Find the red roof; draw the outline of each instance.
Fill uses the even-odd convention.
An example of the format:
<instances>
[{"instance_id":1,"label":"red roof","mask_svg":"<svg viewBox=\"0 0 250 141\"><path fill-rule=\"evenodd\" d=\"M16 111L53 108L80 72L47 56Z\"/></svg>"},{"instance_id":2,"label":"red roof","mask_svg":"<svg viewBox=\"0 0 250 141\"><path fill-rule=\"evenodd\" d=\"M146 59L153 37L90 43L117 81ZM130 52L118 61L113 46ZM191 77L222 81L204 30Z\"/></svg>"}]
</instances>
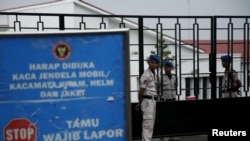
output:
<instances>
[{"instance_id":1,"label":"red roof","mask_svg":"<svg viewBox=\"0 0 250 141\"><path fill-rule=\"evenodd\" d=\"M250 41L238 40L228 41L230 40L217 40L216 45L216 50L217 54L227 54L227 53L231 54L231 52L236 53L240 53L242 58L242 59L250 58ZM193 40L187 40L183 41L184 44L188 44L189 45L194 46L204 51L205 54L209 54L211 51L211 41L209 40L200 40L196 43L195 44ZM246 55L246 58L245 57Z\"/></svg>"}]
</instances>

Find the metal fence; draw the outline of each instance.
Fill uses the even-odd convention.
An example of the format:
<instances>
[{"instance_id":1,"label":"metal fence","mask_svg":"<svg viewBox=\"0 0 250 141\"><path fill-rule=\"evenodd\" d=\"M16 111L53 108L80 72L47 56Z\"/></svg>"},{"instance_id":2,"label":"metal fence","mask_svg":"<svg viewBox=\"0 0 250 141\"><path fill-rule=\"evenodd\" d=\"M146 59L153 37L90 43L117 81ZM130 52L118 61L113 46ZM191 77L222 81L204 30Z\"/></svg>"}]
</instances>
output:
<instances>
[{"instance_id":1,"label":"metal fence","mask_svg":"<svg viewBox=\"0 0 250 141\"><path fill-rule=\"evenodd\" d=\"M172 61L174 65L173 73L177 76L178 80L176 91L178 96L177 100L186 100L194 98L199 100L206 99L214 99L221 98L222 88L222 77L225 70L221 67L220 56L226 54L233 56L232 66L237 71L242 82L241 92L241 96L245 97L249 96L250 74L249 70L250 46L250 30L249 26L250 16L142 16L120 15L96 15L74 14L56 14L34 13L11 13L0 12L0 32L33 32L48 31L71 30L86 30L128 28L130 29L130 60L131 68L130 72L131 88L131 102L137 102L137 95L138 91L139 77L147 67L146 59L152 53L158 54L163 62L166 58L163 57L165 52L169 52L168 59ZM164 73L160 67L157 74L160 76Z\"/></svg>"}]
</instances>

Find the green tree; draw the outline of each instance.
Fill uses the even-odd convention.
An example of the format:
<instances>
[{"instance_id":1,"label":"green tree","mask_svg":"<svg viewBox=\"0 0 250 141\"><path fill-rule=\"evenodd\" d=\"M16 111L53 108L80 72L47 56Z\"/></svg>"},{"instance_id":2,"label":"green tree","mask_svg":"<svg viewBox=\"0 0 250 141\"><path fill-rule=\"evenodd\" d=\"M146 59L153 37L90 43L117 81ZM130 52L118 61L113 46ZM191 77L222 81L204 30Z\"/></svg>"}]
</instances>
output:
<instances>
[{"instance_id":1,"label":"green tree","mask_svg":"<svg viewBox=\"0 0 250 141\"><path fill-rule=\"evenodd\" d=\"M171 51L166 50L168 46L168 44L166 44L164 39L163 38L162 34L160 37L162 38L158 39L156 46L155 44L156 51L151 51L151 54L157 54L161 59L161 64L162 66L164 62L167 61L171 61L171 63L174 59L174 56L171 56Z\"/></svg>"}]
</instances>

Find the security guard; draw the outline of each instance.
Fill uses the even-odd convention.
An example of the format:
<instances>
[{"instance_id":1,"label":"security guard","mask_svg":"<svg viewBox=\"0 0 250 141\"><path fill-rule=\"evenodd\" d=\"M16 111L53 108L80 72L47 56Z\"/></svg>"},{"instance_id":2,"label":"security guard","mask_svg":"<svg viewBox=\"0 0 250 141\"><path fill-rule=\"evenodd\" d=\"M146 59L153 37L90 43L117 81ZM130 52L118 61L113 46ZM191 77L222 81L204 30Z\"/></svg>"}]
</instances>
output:
<instances>
[{"instance_id":1,"label":"security guard","mask_svg":"<svg viewBox=\"0 0 250 141\"><path fill-rule=\"evenodd\" d=\"M161 76L163 77L160 77L160 85L159 83L160 88L160 92L162 92L161 99L161 101L169 102L174 101L176 101L176 94L177 80L176 76L173 74L172 73L173 65L170 61L166 61L164 64L164 72L166 73ZM181 140L177 137L170 137L169 136L168 141L178 141ZM159 141L164 141L164 138L160 138Z\"/></svg>"},{"instance_id":2,"label":"security guard","mask_svg":"<svg viewBox=\"0 0 250 141\"><path fill-rule=\"evenodd\" d=\"M234 97L238 97L240 95L240 91L239 89L241 86L241 82L238 76L238 74L235 70L234 71L230 65L232 61L232 57L228 55L223 55L225 56L221 56L222 64L222 65L225 69L223 80L222 92L222 96L223 98Z\"/></svg>"},{"instance_id":3,"label":"security guard","mask_svg":"<svg viewBox=\"0 0 250 141\"><path fill-rule=\"evenodd\" d=\"M155 71L155 69L157 69L159 65L160 60L158 56L156 55L151 55L149 56L148 65L149 65L148 69L144 71L145 72L141 75L140 82L140 87L138 95L139 102L137 105L137 110L140 105L141 107L142 115L143 119L142 124L142 141L151 141L153 134L154 126L155 122L156 108L156 103L158 98L157 91L158 84L157 81L157 75Z\"/></svg>"},{"instance_id":4,"label":"security guard","mask_svg":"<svg viewBox=\"0 0 250 141\"><path fill-rule=\"evenodd\" d=\"M162 79L160 86L162 86L162 89L159 90L162 91L162 100L165 101L175 101L176 99L176 89L177 83L176 76L172 74L173 65L170 61L166 61L164 65L164 69L165 73L160 79Z\"/></svg>"}]
</instances>

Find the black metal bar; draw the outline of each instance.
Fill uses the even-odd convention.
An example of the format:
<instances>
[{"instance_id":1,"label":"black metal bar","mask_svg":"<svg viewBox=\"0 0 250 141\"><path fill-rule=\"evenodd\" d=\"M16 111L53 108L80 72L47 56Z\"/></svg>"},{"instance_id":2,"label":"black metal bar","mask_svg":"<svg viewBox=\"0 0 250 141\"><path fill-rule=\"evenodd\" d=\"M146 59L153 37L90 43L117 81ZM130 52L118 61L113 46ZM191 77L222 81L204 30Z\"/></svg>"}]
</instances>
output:
<instances>
[{"instance_id":1,"label":"black metal bar","mask_svg":"<svg viewBox=\"0 0 250 141\"><path fill-rule=\"evenodd\" d=\"M59 15L59 30L65 30L65 26L64 15Z\"/></svg>"},{"instance_id":2,"label":"black metal bar","mask_svg":"<svg viewBox=\"0 0 250 141\"><path fill-rule=\"evenodd\" d=\"M212 26L211 31L211 53L209 57L210 59L209 58L210 64L209 62L210 66L210 71L211 71L210 75L211 89L211 98L212 100L216 99L217 93L217 89L216 68L217 61L216 60L216 51L217 53L216 49L217 39L216 40L217 36L215 35L217 35L216 31L217 25L216 26L217 22L216 16L215 18L214 16L211 20L211 28Z\"/></svg>"},{"instance_id":3,"label":"black metal bar","mask_svg":"<svg viewBox=\"0 0 250 141\"><path fill-rule=\"evenodd\" d=\"M245 96L248 96L249 88L249 84L250 86L249 81L249 53L250 55L249 49L250 45L249 47L249 24L247 19L246 17L246 22L244 24L244 34L243 38L244 42L243 45L244 49L242 50L244 50L243 61L243 81L244 83L243 88L244 93L245 91Z\"/></svg>"},{"instance_id":4,"label":"black metal bar","mask_svg":"<svg viewBox=\"0 0 250 141\"><path fill-rule=\"evenodd\" d=\"M138 40L139 54L139 75L141 76L144 71L144 49L143 45L144 45L143 28L143 17L139 17L138 20L138 38L139 42Z\"/></svg>"},{"instance_id":5,"label":"black metal bar","mask_svg":"<svg viewBox=\"0 0 250 141\"><path fill-rule=\"evenodd\" d=\"M198 55L200 55L199 50L200 50L199 45L199 39L200 41L199 36L199 24L197 22L197 18L195 21L196 26L195 26L197 30L195 31L197 31L196 35L197 35L196 37L196 41L195 41L197 45L197 54L196 55L197 59L197 63L196 61L197 65L197 78L198 82L197 80L197 84L196 88L197 86L196 90L197 88L197 93L195 93L195 95L197 100L200 93L199 89L200 91L200 82L199 84L200 76L200 61L199 60L200 56Z\"/></svg>"},{"instance_id":6,"label":"black metal bar","mask_svg":"<svg viewBox=\"0 0 250 141\"><path fill-rule=\"evenodd\" d=\"M181 61L182 57L181 59L181 44L180 40L181 36L181 26L179 22L179 20L177 17L177 22L175 24L175 46L177 57L175 58L180 57L178 58L180 59L176 59L176 61L178 60L178 62L178 63L175 64L178 64L179 66L178 70L177 69L176 67L176 75L178 71L178 73L179 77L180 78L181 78L181 67L182 69ZM181 96L182 94L182 81L183 80L179 79L178 84L177 84L179 87L179 95L177 92L177 95ZM178 54L177 52L178 49ZM179 97L178 98L179 100Z\"/></svg>"},{"instance_id":7,"label":"black metal bar","mask_svg":"<svg viewBox=\"0 0 250 141\"><path fill-rule=\"evenodd\" d=\"M163 40L162 25L161 21L160 23L160 18L158 18L158 23L156 25L156 49L157 49L156 54L160 56L161 56L161 65L163 65L163 44L162 46ZM161 96L163 95L163 83L160 83L160 88L161 88L160 90L158 86L158 95L162 95ZM162 66L160 66L161 69L160 69L160 75L162 81L163 79L163 73ZM157 77L157 82L159 82L159 74L157 73L158 76ZM159 72L158 69L159 71L159 68L157 68L157 72L158 72Z\"/></svg>"},{"instance_id":8,"label":"black metal bar","mask_svg":"<svg viewBox=\"0 0 250 141\"><path fill-rule=\"evenodd\" d=\"M126 27L124 22L122 21L125 19L121 18L121 21L119 25L119 28L125 28Z\"/></svg>"}]
</instances>

